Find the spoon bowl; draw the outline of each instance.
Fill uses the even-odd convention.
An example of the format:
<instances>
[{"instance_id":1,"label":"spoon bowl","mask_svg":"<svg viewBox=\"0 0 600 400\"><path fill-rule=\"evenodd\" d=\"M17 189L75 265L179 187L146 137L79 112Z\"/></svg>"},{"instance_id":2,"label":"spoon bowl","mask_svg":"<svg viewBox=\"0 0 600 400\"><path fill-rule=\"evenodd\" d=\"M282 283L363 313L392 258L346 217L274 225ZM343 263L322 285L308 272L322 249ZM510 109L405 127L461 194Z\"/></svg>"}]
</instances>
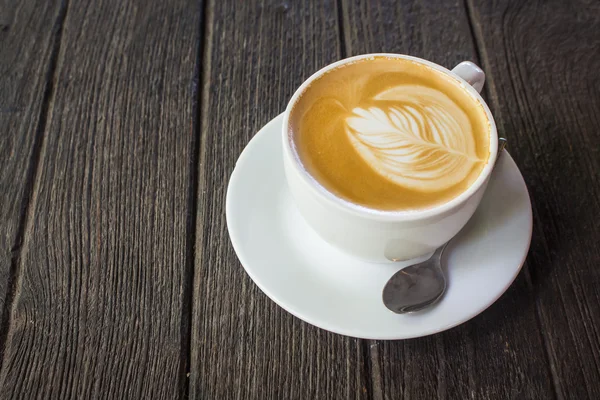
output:
<instances>
[{"instance_id":1,"label":"spoon bowl","mask_svg":"<svg viewBox=\"0 0 600 400\"><path fill-rule=\"evenodd\" d=\"M399 314L417 312L434 304L442 297L446 289L446 279L441 267L441 258L447 243L435 251L433 255L427 260L402 269L394 274L386 284L383 290L382 299L386 307L392 311Z\"/></svg>"}]
</instances>

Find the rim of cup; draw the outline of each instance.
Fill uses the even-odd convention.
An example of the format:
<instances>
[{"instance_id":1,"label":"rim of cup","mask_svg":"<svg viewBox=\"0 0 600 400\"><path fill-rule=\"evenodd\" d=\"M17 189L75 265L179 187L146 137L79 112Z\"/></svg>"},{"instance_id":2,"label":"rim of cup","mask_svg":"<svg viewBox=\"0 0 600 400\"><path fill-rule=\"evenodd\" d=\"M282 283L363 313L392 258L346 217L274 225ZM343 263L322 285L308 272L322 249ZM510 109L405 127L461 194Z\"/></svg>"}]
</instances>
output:
<instances>
[{"instance_id":1,"label":"rim of cup","mask_svg":"<svg viewBox=\"0 0 600 400\"><path fill-rule=\"evenodd\" d=\"M413 221L426 219L442 215L462 205L482 187L490 176L497 158L498 138L496 124L488 106L479 93L467 82L459 76L446 68L434 63L417 57L400 54L386 53L371 53L351 57L335 62L313 73L295 92L288 104L284 113L282 135L283 133L284 156L291 158L294 172L298 174L308 188L322 200L350 214L373 220L396 222L401 221ZM490 154L486 164L475 181L463 192L449 201L433 207L420 210L404 210L396 211L378 210L356 205L335 195L318 183L303 167L291 143L292 139L289 134L289 118L294 105L311 83L324 74L342 65L360 60L376 57L382 57L402 59L419 63L441 72L458 81L461 87L465 90L477 101L481 104L486 114L489 125L489 141Z\"/></svg>"}]
</instances>

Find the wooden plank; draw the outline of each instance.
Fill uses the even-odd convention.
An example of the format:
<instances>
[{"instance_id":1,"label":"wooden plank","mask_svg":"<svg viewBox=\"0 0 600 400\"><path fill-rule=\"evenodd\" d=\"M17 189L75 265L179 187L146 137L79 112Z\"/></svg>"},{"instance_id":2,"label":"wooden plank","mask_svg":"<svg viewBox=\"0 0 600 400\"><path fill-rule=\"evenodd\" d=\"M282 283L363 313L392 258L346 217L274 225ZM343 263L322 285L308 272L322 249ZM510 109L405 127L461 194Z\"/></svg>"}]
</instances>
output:
<instances>
[{"instance_id":1,"label":"wooden plank","mask_svg":"<svg viewBox=\"0 0 600 400\"><path fill-rule=\"evenodd\" d=\"M0 384L0 398L151 398L172 399L185 392L187 346L184 296L192 252L191 233L190 186L194 180L194 133L192 129L194 94L194 75L200 20L199 2L189 0L139 1L102 0L94 2L72 2L67 9L58 59L55 91L49 103L47 125L34 185L31 213L26 229Z\"/></svg>"},{"instance_id":2,"label":"wooden plank","mask_svg":"<svg viewBox=\"0 0 600 400\"><path fill-rule=\"evenodd\" d=\"M373 367L374 398L394 399L399 398L446 398L467 399L507 398L530 399L551 398L553 394L549 369L546 364L546 354L538 324L533 297L525 273L521 274L508 292L494 305L480 316L467 323L448 332L429 337L398 342L370 342ZM421 57L451 68L462 60L478 60L476 47L472 36L466 8L462 1L421 1L415 0L398 2L383 0L368 2L350 0L343 2L345 37L349 55L376 52L404 53Z\"/></svg>"},{"instance_id":3,"label":"wooden plank","mask_svg":"<svg viewBox=\"0 0 600 400\"><path fill-rule=\"evenodd\" d=\"M283 111L294 90L313 72L341 57L335 1L285 2L267 0L257 4L229 0L210 2L207 12L206 44L203 61L202 132L200 163L203 169L200 174L197 252L194 286L193 328L190 398L225 399L236 398L251 399L365 398L369 392L365 381L364 360L360 341L326 332L305 323L285 312L265 296L245 273L232 248L227 233L224 210L226 187L237 158L252 136L267 122Z\"/></svg>"},{"instance_id":4,"label":"wooden plank","mask_svg":"<svg viewBox=\"0 0 600 400\"><path fill-rule=\"evenodd\" d=\"M346 49L349 56L368 53L383 52L406 54L424 58L450 68L461 61L475 59L476 52L462 1L430 1L408 0L399 1L381 0L367 1L357 0L342 0L342 7Z\"/></svg>"},{"instance_id":5,"label":"wooden plank","mask_svg":"<svg viewBox=\"0 0 600 400\"><path fill-rule=\"evenodd\" d=\"M0 275L0 309L2 313L0 341L4 343L12 293L9 293L8 305L4 303L8 292L12 285L22 239L22 230L32 185L35 167L41 141L38 132L43 124L44 104L50 90L49 78L52 73L51 65L56 52L54 48L56 41L56 24L59 17L60 1L39 1L18 2L0 1L0 193Z\"/></svg>"},{"instance_id":6,"label":"wooden plank","mask_svg":"<svg viewBox=\"0 0 600 400\"><path fill-rule=\"evenodd\" d=\"M534 234L528 262L538 310L558 398L583 399L600 399L600 246L600 132L600 87L598 77L600 66L600 4L581 1L569 2L553 1L549 2L469 1L485 67L494 78L489 93L500 131L507 135L512 150L526 179L534 204Z\"/></svg>"}]
</instances>

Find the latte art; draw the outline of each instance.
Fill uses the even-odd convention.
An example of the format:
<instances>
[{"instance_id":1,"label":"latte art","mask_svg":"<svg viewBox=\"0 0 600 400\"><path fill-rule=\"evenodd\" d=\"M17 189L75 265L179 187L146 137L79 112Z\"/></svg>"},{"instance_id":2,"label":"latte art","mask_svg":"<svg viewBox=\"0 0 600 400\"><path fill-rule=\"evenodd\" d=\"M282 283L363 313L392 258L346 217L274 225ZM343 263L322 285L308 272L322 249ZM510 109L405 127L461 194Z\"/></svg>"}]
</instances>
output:
<instances>
[{"instance_id":1,"label":"latte art","mask_svg":"<svg viewBox=\"0 0 600 400\"><path fill-rule=\"evenodd\" d=\"M322 75L312 82L295 104L290 113L289 134L298 159L306 171L323 189L348 202L361 207L385 211L424 209L445 203L465 191L477 178L489 159L490 125L485 112L479 101L466 91L457 80L426 65L406 59L376 57L345 65Z\"/></svg>"},{"instance_id":2,"label":"latte art","mask_svg":"<svg viewBox=\"0 0 600 400\"><path fill-rule=\"evenodd\" d=\"M381 103L366 109L358 107L345 119L347 136L358 153L373 169L386 178L405 187L429 192L447 189L465 179L472 169L474 164L481 161L475 152L475 143L467 116L449 97L434 89L416 85L403 85L386 90L373 98Z\"/></svg>"}]
</instances>

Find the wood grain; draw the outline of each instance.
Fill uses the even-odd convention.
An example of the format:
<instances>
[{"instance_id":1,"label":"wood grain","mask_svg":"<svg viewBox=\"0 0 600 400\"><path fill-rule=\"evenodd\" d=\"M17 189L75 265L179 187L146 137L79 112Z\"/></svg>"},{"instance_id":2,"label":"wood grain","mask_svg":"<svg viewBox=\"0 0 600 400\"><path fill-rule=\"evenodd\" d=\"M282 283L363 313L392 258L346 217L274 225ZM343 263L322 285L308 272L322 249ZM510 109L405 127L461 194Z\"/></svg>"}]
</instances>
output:
<instances>
[{"instance_id":1,"label":"wood grain","mask_svg":"<svg viewBox=\"0 0 600 400\"><path fill-rule=\"evenodd\" d=\"M534 205L534 233L528 263L535 300L557 397L563 399L600 399L600 248L597 243L600 236L600 120L598 116L600 105L600 34L600 3L584 1L560 2L469 1L475 23L474 30L480 44L484 66L493 78L489 92L499 128L509 139L510 147L526 179Z\"/></svg>"},{"instance_id":2,"label":"wood grain","mask_svg":"<svg viewBox=\"0 0 600 400\"><path fill-rule=\"evenodd\" d=\"M26 1L22 2L0 1L0 217L0 309L2 313L0 341L4 343L10 306L5 304L7 292L13 284L22 240L22 232L33 181L33 175L41 142L41 134L37 134L43 126L44 106L51 89L48 83L57 39L57 24L60 14L60 1Z\"/></svg>"},{"instance_id":3,"label":"wood grain","mask_svg":"<svg viewBox=\"0 0 600 400\"><path fill-rule=\"evenodd\" d=\"M288 314L265 296L245 273L230 244L227 232L224 209L227 184L237 158L252 136L267 122L283 111L288 100L301 82L318 69L340 58L340 46L335 1L292 2L266 1L252 3L228 0L210 2L207 12L206 44L203 61L201 168L196 246L197 252L194 286L194 302L190 397L210 399L274 399L367 398L370 392L367 386L363 353L360 341L330 333L311 326Z\"/></svg>"},{"instance_id":4,"label":"wood grain","mask_svg":"<svg viewBox=\"0 0 600 400\"><path fill-rule=\"evenodd\" d=\"M406 398L479 399L545 399L553 396L550 372L534 304L534 298L527 280L527 267L505 295L489 309L471 321L448 332L429 337L398 342L370 342L372 362L379 366L373 370L374 393L376 397L387 399ZM451 68L463 60L478 61L477 49L471 31L467 9L462 1L445 2L421 1L381 1L365 2L348 0L343 2L345 35L349 55L376 52L388 52L415 55Z\"/></svg>"},{"instance_id":5,"label":"wood grain","mask_svg":"<svg viewBox=\"0 0 600 400\"><path fill-rule=\"evenodd\" d=\"M66 11L53 94L49 101L47 123L34 185L30 219L26 228L0 383L1 399L50 398L149 398L174 399L185 392L187 340L182 329L186 324L184 292L191 253L190 188L193 182L194 136L192 129L194 94L194 74L200 14L198 2L182 0L162 1L128 1L107 0L92 2L72 2Z\"/></svg>"}]
</instances>

